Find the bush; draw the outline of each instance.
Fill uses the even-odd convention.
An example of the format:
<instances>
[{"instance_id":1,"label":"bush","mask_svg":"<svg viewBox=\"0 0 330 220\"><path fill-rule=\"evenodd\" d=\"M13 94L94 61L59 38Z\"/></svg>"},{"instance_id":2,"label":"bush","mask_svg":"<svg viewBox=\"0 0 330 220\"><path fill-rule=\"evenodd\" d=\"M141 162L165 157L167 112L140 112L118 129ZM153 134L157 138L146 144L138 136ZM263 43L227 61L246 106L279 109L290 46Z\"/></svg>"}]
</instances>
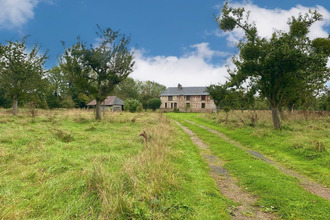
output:
<instances>
[{"instance_id":1,"label":"bush","mask_svg":"<svg viewBox=\"0 0 330 220\"><path fill-rule=\"evenodd\" d=\"M152 98L154 99L150 99L148 102L148 108L152 109L154 111L157 109L159 109L161 105L161 100L158 98Z\"/></svg>"},{"instance_id":2,"label":"bush","mask_svg":"<svg viewBox=\"0 0 330 220\"><path fill-rule=\"evenodd\" d=\"M224 106L223 109L226 113L230 112L231 108L228 106Z\"/></svg>"},{"instance_id":3,"label":"bush","mask_svg":"<svg viewBox=\"0 0 330 220\"><path fill-rule=\"evenodd\" d=\"M136 112L140 112L142 109L142 105L138 100L134 99L127 99L126 101L125 99L124 105L124 109L125 111Z\"/></svg>"},{"instance_id":4,"label":"bush","mask_svg":"<svg viewBox=\"0 0 330 220\"><path fill-rule=\"evenodd\" d=\"M175 113L179 113L181 111L177 108L174 108L173 112Z\"/></svg>"}]
</instances>

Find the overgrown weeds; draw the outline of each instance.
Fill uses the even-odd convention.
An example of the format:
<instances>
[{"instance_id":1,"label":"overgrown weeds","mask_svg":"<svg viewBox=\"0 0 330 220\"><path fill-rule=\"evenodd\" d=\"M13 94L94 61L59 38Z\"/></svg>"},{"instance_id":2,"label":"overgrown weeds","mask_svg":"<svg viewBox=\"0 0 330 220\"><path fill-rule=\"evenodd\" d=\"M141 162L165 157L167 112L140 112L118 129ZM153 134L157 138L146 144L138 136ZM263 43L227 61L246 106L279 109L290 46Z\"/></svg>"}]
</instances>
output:
<instances>
[{"instance_id":1,"label":"overgrown weeds","mask_svg":"<svg viewBox=\"0 0 330 220\"><path fill-rule=\"evenodd\" d=\"M72 141L75 139L72 136L72 135L71 131L70 133L59 129L55 129L54 131L54 135L61 141L67 143Z\"/></svg>"},{"instance_id":2,"label":"overgrown weeds","mask_svg":"<svg viewBox=\"0 0 330 220\"><path fill-rule=\"evenodd\" d=\"M175 129L166 116L155 113L134 113L106 112L104 120L100 121L94 121L93 111L59 109L52 111L46 111L40 110L34 119L35 123L31 123L31 116L22 109L17 117L0 112L0 129L4 132L0 132L0 181L1 185L0 202L0 219L8 219L12 218L21 219L31 218L40 219L68 219L72 218L89 219L162 219L173 218L177 219L190 218L201 219L211 217L217 219L230 219L225 209L224 200L217 191L215 183L208 174L208 169L201 159L198 152L191 144L189 137L185 137L179 130ZM147 135L149 144L144 145L143 138L139 134L144 131Z\"/></svg>"}]
</instances>

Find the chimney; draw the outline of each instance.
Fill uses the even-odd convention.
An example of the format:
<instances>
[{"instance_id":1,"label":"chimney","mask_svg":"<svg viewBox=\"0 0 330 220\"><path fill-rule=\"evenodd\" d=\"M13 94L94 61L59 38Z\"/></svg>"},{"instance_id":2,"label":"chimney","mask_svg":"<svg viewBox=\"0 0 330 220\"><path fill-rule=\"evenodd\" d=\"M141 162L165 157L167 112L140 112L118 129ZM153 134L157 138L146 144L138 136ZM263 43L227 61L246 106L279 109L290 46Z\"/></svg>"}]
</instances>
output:
<instances>
[{"instance_id":1,"label":"chimney","mask_svg":"<svg viewBox=\"0 0 330 220\"><path fill-rule=\"evenodd\" d=\"M178 90L182 90L182 85L179 83L177 88Z\"/></svg>"}]
</instances>

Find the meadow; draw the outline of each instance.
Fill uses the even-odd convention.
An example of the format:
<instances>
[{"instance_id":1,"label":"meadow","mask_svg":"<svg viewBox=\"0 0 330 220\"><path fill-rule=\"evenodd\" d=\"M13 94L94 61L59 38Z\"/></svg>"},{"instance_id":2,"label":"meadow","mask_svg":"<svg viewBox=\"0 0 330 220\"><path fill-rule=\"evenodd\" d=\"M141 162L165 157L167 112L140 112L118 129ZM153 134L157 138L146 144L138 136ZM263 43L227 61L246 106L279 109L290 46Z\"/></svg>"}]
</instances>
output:
<instances>
[{"instance_id":1,"label":"meadow","mask_svg":"<svg viewBox=\"0 0 330 220\"><path fill-rule=\"evenodd\" d=\"M22 110L18 116L12 116L9 111L0 109L0 219L7 219L197 219L229 219L233 217L229 208L234 208L240 205L221 194L214 179L210 175L210 169L191 139L172 119L179 121L198 135L210 148L215 155L226 161L226 167L234 177L238 178L238 184L258 199L256 205L264 211L276 214L278 218L291 219L326 219L330 216L329 209L330 205L329 201L307 192L299 186L298 180L287 176L270 166L244 153L229 143L203 129L188 123L187 120L212 128L245 145L308 177L325 186L329 186L329 150L330 138L329 115L299 113L288 115L280 131L273 131L269 112L259 111L256 122L253 112L231 112L225 121L226 115L187 113L146 113L106 112L102 121L95 121L93 111L81 110L38 110L34 116L27 110Z\"/></svg>"},{"instance_id":2,"label":"meadow","mask_svg":"<svg viewBox=\"0 0 330 220\"><path fill-rule=\"evenodd\" d=\"M223 197L218 191L215 182L209 175L207 166L190 140L183 132L175 128L165 116L155 113L106 113L104 120L95 122L93 112L77 110L38 111L37 116L31 117L29 112L22 112L16 117L2 109L0 116L0 219L72 219L161 219L172 218L176 219L189 218L201 219L206 217L218 219L229 219L229 213L226 208L231 202ZM141 134L144 130L147 135L147 144Z\"/></svg>"}]
</instances>

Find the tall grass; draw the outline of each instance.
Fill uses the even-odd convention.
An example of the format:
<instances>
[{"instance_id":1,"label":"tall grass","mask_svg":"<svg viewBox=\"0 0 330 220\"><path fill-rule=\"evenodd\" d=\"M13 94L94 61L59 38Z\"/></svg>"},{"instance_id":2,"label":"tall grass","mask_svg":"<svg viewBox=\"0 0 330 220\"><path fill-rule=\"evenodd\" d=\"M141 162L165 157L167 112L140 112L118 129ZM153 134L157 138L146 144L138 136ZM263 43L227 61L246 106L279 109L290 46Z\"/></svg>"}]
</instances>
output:
<instances>
[{"instance_id":1,"label":"tall grass","mask_svg":"<svg viewBox=\"0 0 330 220\"><path fill-rule=\"evenodd\" d=\"M95 121L93 111L79 110L38 110L36 116L32 117L27 111L21 110L18 116L13 116L5 110L0 110L0 218L9 219L22 219L27 218L46 219L66 219L70 218L89 219L132 219L205 218L209 216L216 218L228 219L229 215L225 207L230 203L218 193L215 183L208 173L208 168L201 158L198 151L192 145L190 139L173 126L165 116L157 113L141 113L107 112L102 121ZM147 135L147 145L139 134L144 131Z\"/></svg>"}]
</instances>

